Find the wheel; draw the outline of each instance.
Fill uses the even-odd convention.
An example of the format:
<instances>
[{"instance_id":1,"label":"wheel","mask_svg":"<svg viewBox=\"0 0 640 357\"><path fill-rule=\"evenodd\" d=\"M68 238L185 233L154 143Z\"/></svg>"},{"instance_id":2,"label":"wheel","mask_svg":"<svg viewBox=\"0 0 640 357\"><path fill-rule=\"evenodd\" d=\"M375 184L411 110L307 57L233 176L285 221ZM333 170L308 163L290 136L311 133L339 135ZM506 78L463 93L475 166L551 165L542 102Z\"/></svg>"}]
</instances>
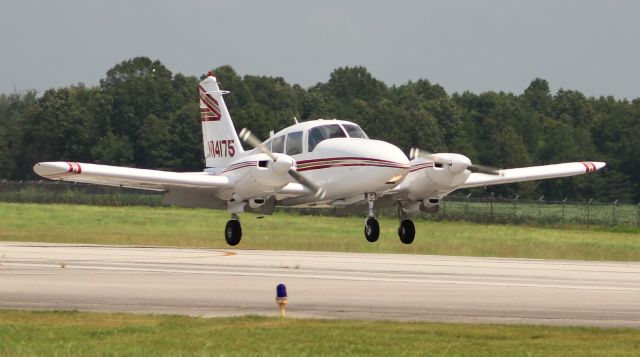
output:
<instances>
[{"instance_id":1,"label":"wheel","mask_svg":"<svg viewBox=\"0 0 640 357\"><path fill-rule=\"evenodd\" d=\"M398 229L398 234L402 243L406 244L410 244L414 241L415 235L415 227L412 221L408 219L402 220Z\"/></svg>"},{"instance_id":2,"label":"wheel","mask_svg":"<svg viewBox=\"0 0 640 357\"><path fill-rule=\"evenodd\" d=\"M371 217L367 218L367 219L365 223L364 231L367 241L371 242L375 242L378 240L380 231L378 222L375 218Z\"/></svg>"},{"instance_id":3,"label":"wheel","mask_svg":"<svg viewBox=\"0 0 640 357\"><path fill-rule=\"evenodd\" d=\"M227 243L231 246L236 246L240 242L242 235L241 223L237 220L233 219L227 222L225 229L225 239Z\"/></svg>"}]
</instances>

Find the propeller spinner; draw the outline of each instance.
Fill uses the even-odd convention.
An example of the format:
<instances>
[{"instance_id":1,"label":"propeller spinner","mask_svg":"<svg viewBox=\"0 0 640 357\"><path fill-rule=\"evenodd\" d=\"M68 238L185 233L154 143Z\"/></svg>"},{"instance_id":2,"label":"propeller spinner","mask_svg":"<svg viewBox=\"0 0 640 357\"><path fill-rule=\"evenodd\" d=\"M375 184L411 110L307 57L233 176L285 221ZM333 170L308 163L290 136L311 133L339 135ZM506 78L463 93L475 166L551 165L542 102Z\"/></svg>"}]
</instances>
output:
<instances>
[{"instance_id":1,"label":"propeller spinner","mask_svg":"<svg viewBox=\"0 0 640 357\"><path fill-rule=\"evenodd\" d=\"M275 163L278 159L277 156L253 134L247 128L243 128L240 132L240 138L245 142L255 148L257 148L263 153L270 157ZM299 174L293 166L288 169L287 173L296 181L313 192L318 199L324 198L326 194L325 190L308 179L300 173Z\"/></svg>"}]
</instances>

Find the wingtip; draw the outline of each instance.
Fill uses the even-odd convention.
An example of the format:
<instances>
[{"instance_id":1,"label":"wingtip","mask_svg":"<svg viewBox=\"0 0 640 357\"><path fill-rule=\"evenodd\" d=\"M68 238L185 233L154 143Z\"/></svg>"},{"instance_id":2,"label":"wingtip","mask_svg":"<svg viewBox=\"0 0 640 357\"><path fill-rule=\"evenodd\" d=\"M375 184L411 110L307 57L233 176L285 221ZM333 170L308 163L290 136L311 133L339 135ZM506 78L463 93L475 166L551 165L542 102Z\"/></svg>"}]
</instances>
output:
<instances>
[{"instance_id":1,"label":"wingtip","mask_svg":"<svg viewBox=\"0 0 640 357\"><path fill-rule=\"evenodd\" d=\"M604 162L593 162L594 166L595 164L596 170L596 171L601 169L605 167L606 165L606 163Z\"/></svg>"},{"instance_id":2,"label":"wingtip","mask_svg":"<svg viewBox=\"0 0 640 357\"><path fill-rule=\"evenodd\" d=\"M64 174L70 172L70 167L69 163L65 162L38 162L33 167L33 171L40 176L47 178L51 178L53 176Z\"/></svg>"}]
</instances>

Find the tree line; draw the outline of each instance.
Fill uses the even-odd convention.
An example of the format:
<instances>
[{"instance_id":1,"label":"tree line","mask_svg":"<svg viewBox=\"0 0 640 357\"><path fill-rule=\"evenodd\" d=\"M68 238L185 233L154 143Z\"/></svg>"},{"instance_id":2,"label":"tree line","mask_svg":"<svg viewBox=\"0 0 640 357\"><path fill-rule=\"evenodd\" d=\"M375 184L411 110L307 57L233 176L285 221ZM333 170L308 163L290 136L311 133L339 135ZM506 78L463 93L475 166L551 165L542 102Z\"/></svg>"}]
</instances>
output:
<instances>
[{"instance_id":1,"label":"tree line","mask_svg":"<svg viewBox=\"0 0 640 357\"><path fill-rule=\"evenodd\" d=\"M294 116L301 120L337 118L356 122L373 138L392 142L407 152L412 146L435 152L457 152L469 156L473 162L503 168L583 160L606 161L608 165L604 172L571 178L491 187L488 192L503 196L561 198L640 201L640 99L630 100L607 97L587 97L578 91L561 89L551 94L547 80L535 78L522 94L496 92L448 94L441 86L422 79L391 87L373 77L364 67L342 67L333 71L328 81L306 88L286 82L283 78L251 75L239 76L230 65L213 69L223 89L232 91L225 99L237 130L247 127L264 139L271 130L277 131L292 124ZM198 171L203 168L203 152L196 85L201 78L173 73L158 61L138 57L121 62L109 70L98 86L88 87L83 84L48 90L39 96L35 91L0 95L0 179L17 180L37 178L32 170L33 164L40 161L68 160L171 170Z\"/></svg>"}]
</instances>

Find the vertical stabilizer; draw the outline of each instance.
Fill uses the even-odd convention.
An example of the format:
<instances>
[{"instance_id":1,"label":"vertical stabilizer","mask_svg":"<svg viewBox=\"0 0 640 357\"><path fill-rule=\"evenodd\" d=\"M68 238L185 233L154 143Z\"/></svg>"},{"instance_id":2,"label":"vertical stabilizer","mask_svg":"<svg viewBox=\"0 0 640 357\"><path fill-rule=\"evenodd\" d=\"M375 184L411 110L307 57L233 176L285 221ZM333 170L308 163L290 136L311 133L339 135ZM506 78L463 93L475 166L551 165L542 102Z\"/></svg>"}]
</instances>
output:
<instances>
[{"instance_id":1,"label":"vertical stabilizer","mask_svg":"<svg viewBox=\"0 0 640 357\"><path fill-rule=\"evenodd\" d=\"M205 158L207 168L217 168L226 166L244 152L228 111L223 99L223 94L229 93L220 89L216 79L210 72L207 77L199 83L198 88L200 100L200 110L202 126Z\"/></svg>"}]
</instances>

